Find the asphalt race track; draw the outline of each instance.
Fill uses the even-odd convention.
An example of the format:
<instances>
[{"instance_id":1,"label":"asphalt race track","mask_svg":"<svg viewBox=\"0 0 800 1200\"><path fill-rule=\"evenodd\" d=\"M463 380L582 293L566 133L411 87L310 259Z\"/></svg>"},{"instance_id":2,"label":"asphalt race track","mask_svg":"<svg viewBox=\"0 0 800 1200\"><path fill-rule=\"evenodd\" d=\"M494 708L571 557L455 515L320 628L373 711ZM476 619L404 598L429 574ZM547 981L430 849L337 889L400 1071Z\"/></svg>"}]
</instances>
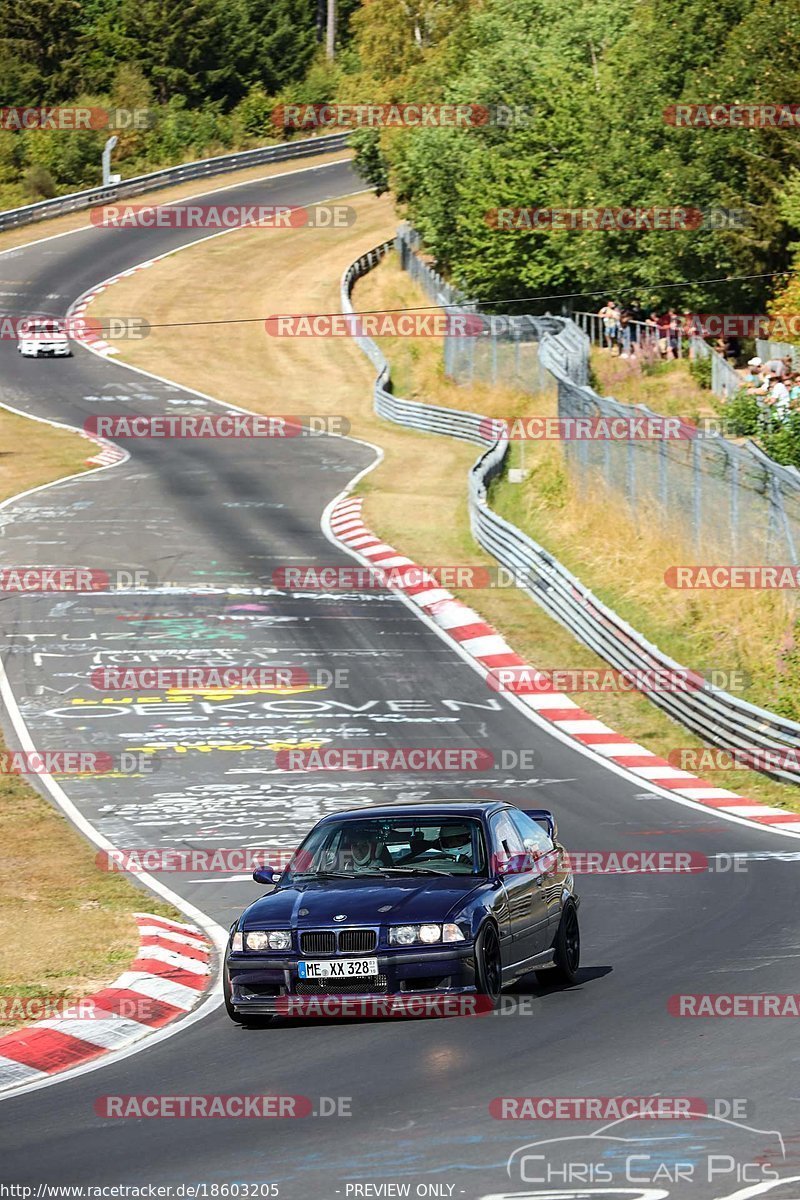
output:
<instances>
[{"instance_id":1,"label":"asphalt race track","mask_svg":"<svg viewBox=\"0 0 800 1200\"><path fill-rule=\"evenodd\" d=\"M272 587L272 571L284 565L353 562L329 543L319 523L326 504L375 458L369 446L345 438L139 440L125 444L132 457L120 465L37 492L0 511L2 563L150 571L150 588L88 596L3 594L3 660L21 711L37 747L139 752L158 765L152 774L61 781L70 798L99 831L120 847L292 847L320 815L342 808L438 796L493 797L555 809L564 841L571 850L681 850L706 854L718 870L689 874L587 875L580 881L583 964L580 982L569 990L518 988L497 1015L472 1019L279 1022L264 1030L234 1027L221 1008L157 1045L104 1067L0 1103L0 1176L15 1184L206 1184L273 1183L284 1200L329 1200L345 1196L549 1194L542 1161L513 1153L530 1142L580 1136L581 1141L547 1149L550 1188L575 1196L651 1187L655 1196L726 1197L763 1179L766 1160L784 1177L800 1175L797 1025L789 1019L678 1019L667 1012L673 993L798 992L797 839L735 823L654 794L540 729L484 683L478 674L394 595L293 593ZM80 426L97 413L208 412L214 405L77 348L70 360L22 360L7 340L0 343L0 400L24 412ZM0 255L0 281L19 281L6 311L60 310L98 281L198 237L197 231L85 230ZM346 672L347 686L285 697L264 693L229 698L98 692L88 678L98 665L267 664ZM496 1120L488 1109L497 1096L652 1096L747 1102L718 1112L736 1121L633 1122L613 1131L618 1141L590 1139L604 1122ZM484 775L300 774L277 769L274 745L310 740L336 746L437 746L490 749L497 765ZM278 1120L106 1119L94 1111L102 1095L267 1093L309 1096L317 1116ZM227 191L229 201L304 204L346 194L362 186L345 162ZM258 888L246 875L166 872L163 882L226 928ZM775 1200L798 1196L797 1184L769 1190ZM732 853L743 855L737 871L724 869Z\"/></svg>"}]
</instances>

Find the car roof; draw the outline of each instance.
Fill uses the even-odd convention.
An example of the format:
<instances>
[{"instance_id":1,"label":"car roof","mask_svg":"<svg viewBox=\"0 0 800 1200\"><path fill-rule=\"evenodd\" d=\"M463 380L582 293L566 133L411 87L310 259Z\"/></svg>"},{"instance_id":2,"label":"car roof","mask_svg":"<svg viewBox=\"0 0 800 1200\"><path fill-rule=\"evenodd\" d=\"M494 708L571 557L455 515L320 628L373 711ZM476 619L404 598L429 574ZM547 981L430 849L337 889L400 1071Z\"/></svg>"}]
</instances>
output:
<instances>
[{"instance_id":1,"label":"car roof","mask_svg":"<svg viewBox=\"0 0 800 1200\"><path fill-rule=\"evenodd\" d=\"M424 803L402 804L354 809L339 813L326 815L319 823L328 823L333 821L391 817L398 818L435 818L441 816L480 818L494 812L510 807L509 803L490 800L443 800Z\"/></svg>"}]
</instances>

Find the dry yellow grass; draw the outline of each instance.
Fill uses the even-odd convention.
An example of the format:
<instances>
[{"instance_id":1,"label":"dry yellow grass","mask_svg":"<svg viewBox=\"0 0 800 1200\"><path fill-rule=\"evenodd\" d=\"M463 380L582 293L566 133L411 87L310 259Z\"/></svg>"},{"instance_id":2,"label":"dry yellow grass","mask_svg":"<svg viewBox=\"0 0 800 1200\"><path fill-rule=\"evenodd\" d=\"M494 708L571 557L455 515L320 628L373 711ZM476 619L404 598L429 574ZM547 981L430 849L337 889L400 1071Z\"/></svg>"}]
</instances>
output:
<instances>
[{"instance_id":1,"label":"dry yellow grass","mask_svg":"<svg viewBox=\"0 0 800 1200\"><path fill-rule=\"evenodd\" d=\"M693 419L702 416L714 416L716 412L711 392L700 387L691 374L687 358L665 362L657 361L643 371L637 359L625 359L613 355L607 350L595 347L592 351L591 364L596 390L602 395L610 395L622 403L643 404L660 413Z\"/></svg>"},{"instance_id":2,"label":"dry yellow grass","mask_svg":"<svg viewBox=\"0 0 800 1200\"><path fill-rule=\"evenodd\" d=\"M172 910L150 899L122 876L100 871L95 867L95 851L20 775L0 775L0 1032L7 1032L19 1022L2 1020L2 1001L15 997L81 997L114 979L133 957L139 941L132 913L140 908L171 914ZM0 499L85 469L85 459L92 451L91 444L76 435L0 410Z\"/></svg>"},{"instance_id":3,"label":"dry yellow grass","mask_svg":"<svg viewBox=\"0 0 800 1200\"><path fill-rule=\"evenodd\" d=\"M5 1001L15 997L80 998L108 984L134 959L139 936L132 912L143 910L178 916L172 909L136 889L125 877L97 869L94 850L21 776L0 775L0 994L0 1019ZM0 1020L0 1032L6 1032L19 1022Z\"/></svg>"},{"instance_id":4,"label":"dry yellow grass","mask_svg":"<svg viewBox=\"0 0 800 1200\"><path fill-rule=\"evenodd\" d=\"M0 407L0 501L22 491L86 469L85 460L95 451L91 443L66 430L61 430L14 414Z\"/></svg>"},{"instance_id":5,"label":"dry yellow grass","mask_svg":"<svg viewBox=\"0 0 800 1200\"><path fill-rule=\"evenodd\" d=\"M381 444L386 460L362 482L366 522L391 543L421 563L494 563L471 540L467 517L465 478L476 449L444 438L411 433L375 418L372 409L372 368L350 340L272 339L257 324L156 329L146 341L123 348L122 359L259 412L338 413L351 419L353 434ZM395 219L388 201L362 195L352 200L359 218L351 229L332 231L240 231L174 255L147 272L127 278L100 297L91 310L98 317L120 311L145 312L151 322L216 320L281 313L337 312L339 276L351 260L391 234ZM397 392L494 415L553 411L551 399L485 387L462 389L442 377L440 345L433 340L384 339L384 348L397 367ZM597 667L600 661L515 588L466 593L462 597L492 622L528 660L540 666ZM588 707L617 730L663 755L676 746L701 745L641 696L617 693L592 696ZM357 286L356 301L361 310L425 305L423 296L391 260ZM724 784L771 803L799 808L795 791L748 771L725 776ZM549 535L542 540L558 554L560 549Z\"/></svg>"}]
</instances>

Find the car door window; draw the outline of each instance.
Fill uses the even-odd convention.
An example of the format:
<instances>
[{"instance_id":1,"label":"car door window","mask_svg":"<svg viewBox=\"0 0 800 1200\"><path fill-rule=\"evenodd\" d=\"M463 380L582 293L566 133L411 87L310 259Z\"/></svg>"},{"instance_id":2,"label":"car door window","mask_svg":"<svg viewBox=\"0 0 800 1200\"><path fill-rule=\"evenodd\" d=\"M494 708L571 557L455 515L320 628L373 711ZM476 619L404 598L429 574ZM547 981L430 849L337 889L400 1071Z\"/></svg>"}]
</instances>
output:
<instances>
[{"instance_id":1,"label":"car door window","mask_svg":"<svg viewBox=\"0 0 800 1200\"><path fill-rule=\"evenodd\" d=\"M546 832L535 820L519 810L515 810L510 815L510 820L514 825L523 843L525 851L535 860L553 851L554 847L552 841Z\"/></svg>"},{"instance_id":2,"label":"car door window","mask_svg":"<svg viewBox=\"0 0 800 1200\"><path fill-rule=\"evenodd\" d=\"M503 869L514 863L521 864L525 854L525 848L523 839L512 821L508 812L501 812L492 817L491 822L493 849L496 867Z\"/></svg>"}]
</instances>

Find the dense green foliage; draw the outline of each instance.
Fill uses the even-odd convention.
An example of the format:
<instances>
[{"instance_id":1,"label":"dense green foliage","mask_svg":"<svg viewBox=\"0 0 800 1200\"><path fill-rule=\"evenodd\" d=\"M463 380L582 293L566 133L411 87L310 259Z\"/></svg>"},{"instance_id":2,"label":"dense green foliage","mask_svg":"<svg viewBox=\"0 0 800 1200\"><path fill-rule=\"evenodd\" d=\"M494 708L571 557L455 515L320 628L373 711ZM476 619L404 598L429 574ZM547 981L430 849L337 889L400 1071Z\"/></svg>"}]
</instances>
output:
<instances>
[{"instance_id":1,"label":"dense green foliage","mask_svg":"<svg viewBox=\"0 0 800 1200\"><path fill-rule=\"evenodd\" d=\"M469 293L489 300L607 290L622 299L712 311L760 311L771 293L772 279L711 285L700 281L727 275L756 275L784 270L790 264L790 223L800 224L800 140L797 129L678 129L664 122L663 109L677 103L791 102L800 89L800 58L797 34L800 0L723 0L710 6L703 0L680 0L666 8L652 0L569 5L553 0L371 0L356 15L352 75L340 83L341 98L443 100L535 106L535 118L527 128L388 130L364 140L363 159L370 177L392 187L441 263ZM498 207L630 206L743 207L749 224L736 230L649 231L498 231L488 225L484 214ZM596 297L586 295L574 307L596 307ZM663 285L684 280L696 281L676 289Z\"/></svg>"},{"instance_id":2,"label":"dense green foliage","mask_svg":"<svg viewBox=\"0 0 800 1200\"><path fill-rule=\"evenodd\" d=\"M315 0L142 0L0 0L0 76L3 86L0 106L81 105L153 109L156 118L152 130L123 133L114 155L114 167L125 175L277 139L283 135L269 117L280 99L325 99L333 85L331 73L318 58ZM0 131L0 208L100 183L100 154L108 132L31 130L23 132ZM340 0L340 41L347 45L349 19L359 0Z\"/></svg>"},{"instance_id":3,"label":"dense green foliage","mask_svg":"<svg viewBox=\"0 0 800 1200\"><path fill-rule=\"evenodd\" d=\"M733 437L756 437L762 429L758 397L742 390L725 402L720 400L717 406L719 413L726 419L726 429Z\"/></svg>"},{"instance_id":4,"label":"dense green foliage","mask_svg":"<svg viewBox=\"0 0 800 1200\"><path fill-rule=\"evenodd\" d=\"M730 436L751 438L779 464L800 467L800 412L792 410L783 421L771 409L759 404L759 398L743 390L728 401L718 403L718 411L726 422L726 431Z\"/></svg>"},{"instance_id":5,"label":"dense green foliage","mask_svg":"<svg viewBox=\"0 0 800 1200\"><path fill-rule=\"evenodd\" d=\"M318 0L120 0L0 0L0 69L6 106L77 102L156 109L154 129L121 135L114 166L125 174L278 138L269 114L280 101L440 101L525 107L533 119L512 127L361 130L355 137L363 173L381 189L391 188L453 281L486 303L536 296L524 308L560 310L564 294L576 293L573 307L596 308L601 290L627 302L710 311L760 312L775 294L774 274L791 268L794 231L800 227L800 132L796 129L676 128L665 123L663 109L677 103L790 102L800 90L799 0L678 0L667 9L653 0L566 5L559 0L339 0L340 44L336 70L328 68L317 49ZM0 204L18 202L97 183L103 133L29 133L0 133ZM497 230L485 217L497 207L581 207L674 206L744 210L749 222L743 228L645 232ZM735 275L768 276L739 282L701 282ZM797 312L796 286L784 299Z\"/></svg>"},{"instance_id":6,"label":"dense green foliage","mask_svg":"<svg viewBox=\"0 0 800 1200\"><path fill-rule=\"evenodd\" d=\"M695 358L689 362L689 369L692 376L701 388L707 390L711 390L712 378L712 361L710 356L705 358Z\"/></svg>"}]
</instances>

